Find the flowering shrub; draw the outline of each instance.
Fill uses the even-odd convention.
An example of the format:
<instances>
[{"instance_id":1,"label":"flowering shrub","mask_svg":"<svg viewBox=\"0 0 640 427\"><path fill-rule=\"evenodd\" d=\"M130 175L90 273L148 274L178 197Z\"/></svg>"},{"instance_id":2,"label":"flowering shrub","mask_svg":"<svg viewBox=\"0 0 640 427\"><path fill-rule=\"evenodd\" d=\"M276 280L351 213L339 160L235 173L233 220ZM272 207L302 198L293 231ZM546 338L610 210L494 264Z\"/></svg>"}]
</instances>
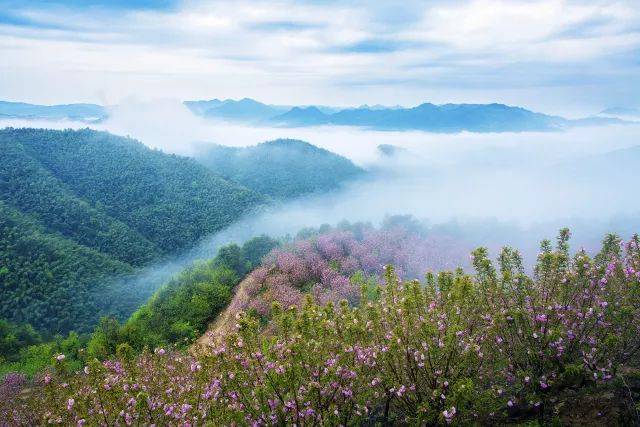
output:
<instances>
[{"instance_id":1,"label":"flowering shrub","mask_svg":"<svg viewBox=\"0 0 640 427\"><path fill-rule=\"evenodd\" d=\"M262 267L252 273L253 283L250 292L251 300L244 309L253 310L261 316L268 317L272 301L284 306L301 305L305 293L311 293L318 303L337 302L345 298L350 304L357 304L360 298L360 284L368 278L380 277L385 265L393 265L401 278L419 278L428 270L442 271L455 268L457 260L463 259L464 246L459 241L433 233L424 233L414 224L404 224L399 217L392 217L380 230L364 224L346 225L298 240L272 251L264 261ZM355 275L361 280L353 280Z\"/></svg>"},{"instance_id":2,"label":"flowering shrub","mask_svg":"<svg viewBox=\"0 0 640 427\"><path fill-rule=\"evenodd\" d=\"M556 395L560 389L581 384L589 379L599 382L610 380L618 366L637 356L640 345L640 260L639 243L637 235L624 246L616 236L607 236L601 253L592 260L581 250L571 259L568 246L569 230L560 231L556 250L552 250L549 241L543 241L533 279L524 275L520 255L507 247L499 257L500 271L496 272L483 249L476 250L473 255L487 320L491 322L497 353L493 354L493 365L498 376L503 397L512 412L527 410L541 411L548 397Z\"/></svg>"},{"instance_id":3,"label":"flowering shrub","mask_svg":"<svg viewBox=\"0 0 640 427\"><path fill-rule=\"evenodd\" d=\"M17 405L20 393L26 385L27 383L26 377L22 374L16 373L8 373L0 382L0 420L12 420L16 423L25 423L25 414L20 405Z\"/></svg>"},{"instance_id":4,"label":"flowering shrub","mask_svg":"<svg viewBox=\"0 0 640 427\"><path fill-rule=\"evenodd\" d=\"M524 274L518 253L508 248L501 253L497 269L481 248L473 253L474 276L461 271L427 274L425 282L399 280L391 266L382 272L384 286L362 289L356 307L347 302L318 304L308 295L289 307L274 303L267 334L258 317L240 312L235 331L200 355L159 348L136 357L123 347L114 360L91 362L80 372L72 372L64 358L59 357L54 368L28 390L12 387L7 406L1 406L5 419L31 423L124 425L137 424L295 425L354 425L365 423L453 424L502 423L528 417L550 417L549 398L570 387L584 388L611 381L621 364L637 363L640 344L640 250L637 236L623 246L614 236L606 239L602 252L592 259L581 251L571 258L567 247L568 231L561 232L556 249L545 241L532 277ZM299 260L288 258L278 268L300 268ZM327 244L327 249L337 254L336 246Z\"/></svg>"}]
</instances>

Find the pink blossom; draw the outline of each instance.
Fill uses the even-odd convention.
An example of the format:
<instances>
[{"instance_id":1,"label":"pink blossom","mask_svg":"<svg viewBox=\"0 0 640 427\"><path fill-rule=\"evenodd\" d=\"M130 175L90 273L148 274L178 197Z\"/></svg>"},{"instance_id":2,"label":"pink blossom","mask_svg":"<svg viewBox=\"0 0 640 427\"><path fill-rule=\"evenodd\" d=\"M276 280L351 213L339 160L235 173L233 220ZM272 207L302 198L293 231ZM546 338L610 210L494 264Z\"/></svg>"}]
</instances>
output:
<instances>
[{"instance_id":1,"label":"pink blossom","mask_svg":"<svg viewBox=\"0 0 640 427\"><path fill-rule=\"evenodd\" d=\"M446 410L443 411L443 415L447 424L450 424L452 421L456 413L456 409L453 405L450 409Z\"/></svg>"}]
</instances>

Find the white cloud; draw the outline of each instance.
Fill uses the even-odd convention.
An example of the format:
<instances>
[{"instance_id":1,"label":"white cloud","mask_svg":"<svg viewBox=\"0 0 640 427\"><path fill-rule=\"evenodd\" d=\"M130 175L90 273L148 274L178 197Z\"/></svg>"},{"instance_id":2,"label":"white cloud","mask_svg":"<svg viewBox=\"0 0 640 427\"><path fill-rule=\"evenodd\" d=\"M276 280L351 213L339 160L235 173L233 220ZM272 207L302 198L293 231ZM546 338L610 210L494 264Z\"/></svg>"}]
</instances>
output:
<instances>
[{"instance_id":1,"label":"white cloud","mask_svg":"<svg viewBox=\"0 0 640 427\"><path fill-rule=\"evenodd\" d=\"M598 105L632 101L640 91L633 81L639 66L630 56L640 50L640 11L633 0L588 2L557 0L519 1L495 0L475 0L463 2L375 2L311 2L242 0L235 2L186 1L174 10L118 10L27 7L14 12L37 24L26 26L0 24L0 97L39 102L103 101L106 96L111 103L132 95L147 99L163 96L184 98L237 97L250 96L267 101L285 103L321 103L349 105L364 103L416 103L424 101L497 101L523 104L540 108L572 102L578 90L583 101ZM522 85L542 90L552 85L560 88L552 94L546 93L544 102L535 93L523 94ZM583 88L593 83L593 74L601 77L597 88ZM524 83L521 71L524 66L530 70ZM615 62L615 78L610 75ZM462 95L459 86L468 89Z\"/></svg>"}]
</instances>

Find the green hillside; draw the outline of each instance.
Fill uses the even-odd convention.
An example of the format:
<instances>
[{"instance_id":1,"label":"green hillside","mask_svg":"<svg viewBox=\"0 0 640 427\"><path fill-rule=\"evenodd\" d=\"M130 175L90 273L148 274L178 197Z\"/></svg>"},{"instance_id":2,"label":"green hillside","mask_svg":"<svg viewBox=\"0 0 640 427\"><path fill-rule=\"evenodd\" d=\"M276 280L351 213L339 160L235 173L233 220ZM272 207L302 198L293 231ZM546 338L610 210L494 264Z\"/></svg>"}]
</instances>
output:
<instances>
[{"instance_id":1,"label":"green hillside","mask_svg":"<svg viewBox=\"0 0 640 427\"><path fill-rule=\"evenodd\" d=\"M137 309L121 327L112 318L101 321L88 346L89 355L101 358L114 354L119 344L125 343L140 352L145 346L152 348L164 345L188 345L205 332L208 325L231 301L233 288L252 270L260 264L264 256L280 243L275 239L262 235L249 240L242 245L230 244L219 249L216 257L207 261L199 261L187 267Z\"/></svg>"},{"instance_id":2,"label":"green hillside","mask_svg":"<svg viewBox=\"0 0 640 427\"><path fill-rule=\"evenodd\" d=\"M119 285L107 285L112 277L133 272L136 268L193 245L203 236L221 229L261 202L262 197L247 189L217 176L193 160L149 149L137 141L91 130L8 129L0 130L0 241L0 317L15 322L28 323L47 333L89 330L103 314L122 314L123 307L133 309L142 301L132 297L137 292L125 289L126 281L118 280Z\"/></svg>"},{"instance_id":3,"label":"green hillside","mask_svg":"<svg viewBox=\"0 0 640 427\"><path fill-rule=\"evenodd\" d=\"M133 272L132 267L105 254L78 244L57 234L47 233L42 225L0 201L0 317L19 322L28 322L38 329L53 332L67 331L72 329L89 330L102 314L108 313L105 306L108 302L101 298L101 283L111 276Z\"/></svg>"},{"instance_id":4,"label":"green hillside","mask_svg":"<svg viewBox=\"0 0 640 427\"><path fill-rule=\"evenodd\" d=\"M215 146L200 154L197 158L214 172L228 178L262 194L266 194L277 199L284 199L311 193L332 190L344 182L361 176L364 172L348 159L303 141L287 139L279 139L244 148L220 146Z\"/></svg>"},{"instance_id":5,"label":"green hillside","mask_svg":"<svg viewBox=\"0 0 640 427\"><path fill-rule=\"evenodd\" d=\"M0 200L33 217L45 224L50 232L56 232L71 240L109 255L119 260L135 265L141 265L158 256L160 252L157 246L126 224L107 215L104 210L93 206L73 193L67 184L53 175L38 159L33 157L27 148L9 132L0 131L0 144L3 160L0 164ZM26 135L22 131L17 135Z\"/></svg>"},{"instance_id":6,"label":"green hillside","mask_svg":"<svg viewBox=\"0 0 640 427\"><path fill-rule=\"evenodd\" d=\"M216 176L193 160L151 149L137 141L87 129L76 131L58 131L34 129L9 129L0 132L0 141L10 140L21 145L24 150L74 193L97 209L124 223L155 244L160 251L169 253L190 246L204 235L223 228L262 200L260 196L238 185Z\"/></svg>"}]
</instances>

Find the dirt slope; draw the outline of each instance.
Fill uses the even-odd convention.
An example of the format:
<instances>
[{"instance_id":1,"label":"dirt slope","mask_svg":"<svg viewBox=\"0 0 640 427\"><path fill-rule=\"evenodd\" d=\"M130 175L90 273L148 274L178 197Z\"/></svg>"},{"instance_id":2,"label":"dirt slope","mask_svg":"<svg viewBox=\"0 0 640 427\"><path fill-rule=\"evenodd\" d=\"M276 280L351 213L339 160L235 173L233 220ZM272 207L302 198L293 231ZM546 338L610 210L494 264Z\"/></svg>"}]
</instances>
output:
<instances>
[{"instance_id":1,"label":"dirt slope","mask_svg":"<svg viewBox=\"0 0 640 427\"><path fill-rule=\"evenodd\" d=\"M253 280L250 274L241 283L236 286L234 295L231 302L225 310L218 315L214 321L210 323L205 333L195 342L192 350L199 351L205 350L210 347L220 344L226 335L233 330L236 322L236 317L237 313L243 310L247 305L250 297L247 291L253 284Z\"/></svg>"}]
</instances>

